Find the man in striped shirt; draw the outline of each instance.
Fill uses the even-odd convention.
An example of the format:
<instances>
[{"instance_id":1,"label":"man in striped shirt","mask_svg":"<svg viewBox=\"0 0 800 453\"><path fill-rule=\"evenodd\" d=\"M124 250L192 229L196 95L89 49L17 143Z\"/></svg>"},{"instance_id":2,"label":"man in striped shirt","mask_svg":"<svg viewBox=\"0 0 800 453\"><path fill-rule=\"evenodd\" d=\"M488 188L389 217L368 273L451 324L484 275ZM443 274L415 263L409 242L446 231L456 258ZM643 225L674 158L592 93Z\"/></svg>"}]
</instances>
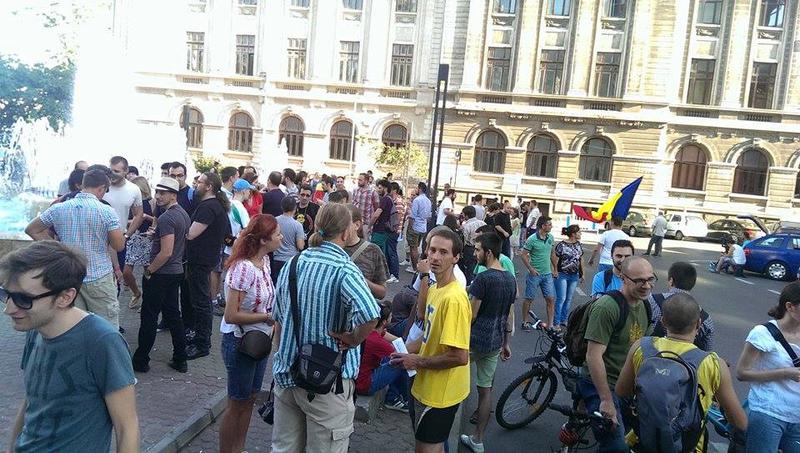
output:
<instances>
[{"instance_id":1,"label":"man in striped shirt","mask_svg":"<svg viewBox=\"0 0 800 453\"><path fill-rule=\"evenodd\" d=\"M310 248L297 257L297 307L301 326L295 326L292 320L289 282L290 262L281 270L276 286L276 301L274 310L276 351L273 366L273 375L276 380L274 425L271 450L276 453L304 451L313 445L315 451L342 453L348 452L349 437L353 429L355 379L360 365L360 345L374 328L379 317L379 309L367 286L361 273L344 249L352 218L346 205L330 203L321 209L315 222L316 232L310 237ZM338 394L332 390L326 394L316 394L311 400L307 391L296 386L291 376L291 369L301 345L314 343L345 351L342 363L343 392ZM346 316L339 326L333 326L334 316L341 303L346 309ZM300 345L296 342L294 329L300 327Z\"/></svg>"}]
</instances>

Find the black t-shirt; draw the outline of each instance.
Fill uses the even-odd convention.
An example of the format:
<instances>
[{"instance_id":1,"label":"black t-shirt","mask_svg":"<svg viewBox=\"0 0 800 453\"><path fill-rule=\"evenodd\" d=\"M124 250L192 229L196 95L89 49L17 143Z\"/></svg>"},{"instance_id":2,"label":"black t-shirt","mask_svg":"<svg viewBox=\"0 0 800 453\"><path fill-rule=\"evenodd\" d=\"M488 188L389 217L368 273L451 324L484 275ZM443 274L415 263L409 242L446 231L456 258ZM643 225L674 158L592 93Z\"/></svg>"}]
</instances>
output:
<instances>
[{"instance_id":1,"label":"black t-shirt","mask_svg":"<svg viewBox=\"0 0 800 453\"><path fill-rule=\"evenodd\" d=\"M191 221L209 225L195 240L188 241L187 248L187 259L189 264L212 266L216 266L219 260L224 238L230 230L228 216L221 203L215 198L198 202Z\"/></svg>"},{"instance_id":2,"label":"black t-shirt","mask_svg":"<svg viewBox=\"0 0 800 453\"><path fill-rule=\"evenodd\" d=\"M313 231L314 221L320 208L317 204L313 203L309 203L306 207L297 206L296 211L294 218L303 225L303 230L307 236Z\"/></svg>"},{"instance_id":3,"label":"black t-shirt","mask_svg":"<svg viewBox=\"0 0 800 453\"><path fill-rule=\"evenodd\" d=\"M262 209L262 213L266 214L270 214L276 217L280 216L283 213L281 205L282 200L286 195L278 187L262 194L263 204Z\"/></svg>"},{"instance_id":4,"label":"black t-shirt","mask_svg":"<svg viewBox=\"0 0 800 453\"><path fill-rule=\"evenodd\" d=\"M494 215L494 225L499 226L509 234L510 237L512 230L511 223L509 214L502 211Z\"/></svg>"},{"instance_id":5,"label":"black t-shirt","mask_svg":"<svg viewBox=\"0 0 800 453\"><path fill-rule=\"evenodd\" d=\"M476 276L469 289L470 296L481 300L480 308L471 328L471 350L485 353L497 351L501 348L504 335L505 325L510 309L516 298L516 280L508 271L489 268Z\"/></svg>"},{"instance_id":6,"label":"black t-shirt","mask_svg":"<svg viewBox=\"0 0 800 453\"><path fill-rule=\"evenodd\" d=\"M390 197L388 196L384 196L379 198L379 205L378 207L382 210L380 215L376 221L373 227L373 232L380 233L387 233L390 229L390 225L389 223L392 209L394 205Z\"/></svg>"},{"instance_id":7,"label":"black t-shirt","mask_svg":"<svg viewBox=\"0 0 800 453\"><path fill-rule=\"evenodd\" d=\"M173 253L168 261L160 268L155 272L158 274L183 274L183 260L186 244L186 235L191 224L191 221L188 215L178 203L171 208L165 209L163 214L159 217L152 243L150 257L151 263L161 250L160 240L162 236L174 235Z\"/></svg>"}]
</instances>

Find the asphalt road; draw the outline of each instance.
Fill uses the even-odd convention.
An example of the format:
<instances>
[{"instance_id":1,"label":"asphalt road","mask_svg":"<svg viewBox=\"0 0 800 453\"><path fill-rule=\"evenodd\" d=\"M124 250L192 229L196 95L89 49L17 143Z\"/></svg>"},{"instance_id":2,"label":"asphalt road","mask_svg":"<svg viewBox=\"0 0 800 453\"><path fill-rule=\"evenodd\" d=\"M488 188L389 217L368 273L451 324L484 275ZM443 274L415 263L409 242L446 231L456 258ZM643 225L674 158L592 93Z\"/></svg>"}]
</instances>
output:
<instances>
[{"instance_id":1,"label":"asphalt road","mask_svg":"<svg viewBox=\"0 0 800 453\"><path fill-rule=\"evenodd\" d=\"M656 287L657 292L666 291L667 272L671 264L677 261L687 261L696 265L698 273L698 282L692 293L698 301L711 315L716 324L715 351L734 366L740 354L744 340L752 327L769 319L767 315L768 309L777 303L778 295L787 282L778 282L753 274L747 274L745 279L711 273L707 269L707 262L718 258L722 247L718 244L703 243L665 239L662 257L648 257L659 280ZM522 447L531 452L550 452L559 445L558 438L559 427L567 420L559 413L549 409L527 427L511 431L501 428L496 422L492 413L485 443L486 451L517 451ZM530 368L522 362L526 358L539 353L535 349L540 332L524 332L518 329L512 340L512 359L498 366L493 394L494 404L505 387L516 377ZM587 261L597 237L586 232L582 240ZM746 398L749 385L734 380L735 388L740 399ZM570 404L571 400L564 388L560 387L554 402ZM636 255L641 255L646 248L648 238L635 238ZM524 268L519 258L515 258L520 288L524 288ZM540 296L533 304L535 313L545 315L544 303ZM468 402L465 413L471 413L476 406L474 394ZM577 290L573 304L588 300L588 296L583 296ZM585 283L579 287L584 294L588 294L591 279L587 278ZM472 425L464 424L464 429L471 434ZM592 276L597 269L587 269ZM461 445L460 452L470 452ZM517 318L519 324L519 307Z\"/></svg>"}]
</instances>

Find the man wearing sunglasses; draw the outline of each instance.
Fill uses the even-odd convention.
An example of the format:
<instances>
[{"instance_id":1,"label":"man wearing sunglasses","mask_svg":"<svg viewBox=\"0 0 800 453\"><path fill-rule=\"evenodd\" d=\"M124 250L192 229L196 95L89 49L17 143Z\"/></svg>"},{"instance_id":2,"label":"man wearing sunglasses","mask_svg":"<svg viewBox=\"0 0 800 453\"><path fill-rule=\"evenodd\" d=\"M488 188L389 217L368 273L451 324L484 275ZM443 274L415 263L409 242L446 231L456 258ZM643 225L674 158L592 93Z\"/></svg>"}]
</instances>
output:
<instances>
[{"instance_id":1,"label":"man wearing sunglasses","mask_svg":"<svg viewBox=\"0 0 800 453\"><path fill-rule=\"evenodd\" d=\"M641 338L652 333L651 310L647 300L657 280L650 263L641 257L629 257L622 262L620 268L623 284L619 292L613 291L595 301L589 310L584 338L587 342L586 364L580 371L581 376L577 385L577 392L583 400L588 413L600 412L606 417L613 421L614 425L610 430L596 429L594 434L599 446L599 451L614 452L628 452L619 401L613 389L631 346ZM623 324L618 324L625 308L628 314Z\"/></svg>"},{"instance_id":2,"label":"man wearing sunglasses","mask_svg":"<svg viewBox=\"0 0 800 453\"><path fill-rule=\"evenodd\" d=\"M5 314L11 317L15 331L27 332L21 363L24 377L25 395L11 430L12 451L110 451L111 429L115 430L116 452L139 452L139 431L134 386L135 381L126 342L113 326L102 318L75 307L75 300L87 272L87 258L74 249L55 241L40 241L6 255L0 262L0 298Z\"/></svg>"}]
</instances>

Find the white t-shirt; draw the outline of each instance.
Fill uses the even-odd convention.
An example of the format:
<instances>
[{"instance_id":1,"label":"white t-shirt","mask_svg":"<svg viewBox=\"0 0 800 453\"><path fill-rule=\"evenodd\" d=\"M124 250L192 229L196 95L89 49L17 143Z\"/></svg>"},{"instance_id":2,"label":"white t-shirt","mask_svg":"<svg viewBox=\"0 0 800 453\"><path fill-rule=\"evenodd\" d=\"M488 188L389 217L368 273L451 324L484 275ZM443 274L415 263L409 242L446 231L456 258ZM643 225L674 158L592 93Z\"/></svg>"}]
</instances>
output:
<instances>
[{"instance_id":1,"label":"white t-shirt","mask_svg":"<svg viewBox=\"0 0 800 453\"><path fill-rule=\"evenodd\" d=\"M537 206L528 214L526 225L527 228L534 228L536 227L536 223L538 219L541 215L541 213Z\"/></svg>"},{"instance_id":2,"label":"white t-shirt","mask_svg":"<svg viewBox=\"0 0 800 453\"><path fill-rule=\"evenodd\" d=\"M263 269L257 268L251 261L246 259L238 261L228 270L225 281L225 290L232 289L243 292L244 296L240 303L239 310L257 313L266 313L272 310L274 305L274 286L270 277L269 257L264 256ZM268 326L266 322L244 325L230 324L226 323L223 315L220 327L221 333L233 333L237 337L242 337L246 331L259 330L268 334L272 333L272 327Z\"/></svg>"},{"instance_id":3,"label":"white t-shirt","mask_svg":"<svg viewBox=\"0 0 800 453\"><path fill-rule=\"evenodd\" d=\"M666 219L662 216L658 216L655 220L653 224L653 235L655 236L664 237L666 233L668 227Z\"/></svg>"},{"instance_id":4,"label":"white t-shirt","mask_svg":"<svg viewBox=\"0 0 800 453\"><path fill-rule=\"evenodd\" d=\"M452 211L454 207L453 202L449 197L445 197L440 204L438 209L437 220L436 225L443 225L446 216L445 209L449 209Z\"/></svg>"},{"instance_id":5,"label":"white t-shirt","mask_svg":"<svg viewBox=\"0 0 800 453\"><path fill-rule=\"evenodd\" d=\"M108 202L117 214L123 232L127 230L129 214L132 207L143 207L141 191L138 186L125 179L125 183L119 187L111 185L108 191L103 198L107 202Z\"/></svg>"},{"instance_id":6,"label":"white t-shirt","mask_svg":"<svg viewBox=\"0 0 800 453\"><path fill-rule=\"evenodd\" d=\"M422 336L423 332L420 326L422 320L418 320L410 329L406 342L406 345L418 339ZM466 289L467 285L465 276L458 266L454 266L454 278ZM418 293L420 289L420 279L416 276L412 286ZM429 287L436 283L435 276L432 271L429 274Z\"/></svg>"},{"instance_id":7,"label":"white t-shirt","mask_svg":"<svg viewBox=\"0 0 800 453\"><path fill-rule=\"evenodd\" d=\"M743 247L737 244L733 244L731 247L733 248L732 257L734 263L738 265L744 265L746 262L746 256Z\"/></svg>"},{"instance_id":8,"label":"white t-shirt","mask_svg":"<svg viewBox=\"0 0 800 453\"><path fill-rule=\"evenodd\" d=\"M613 265L613 262L611 254L611 249L614 243L618 240L630 240L629 236L621 230L617 229L611 229L601 234L598 239L598 244L603 244L603 249L598 263L603 264Z\"/></svg>"},{"instance_id":9,"label":"white t-shirt","mask_svg":"<svg viewBox=\"0 0 800 453\"><path fill-rule=\"evenodd\" d=\"M231 235L237 238L239 234L249 223L250 219L247 211L242 202L234 199L235 200L231 200L231 209L228 215L231 228ZM232 247L228 247L226 246L224 250L224 254L231 255L232 251ZM238 214L241 221L241 226L234 214L235 211Z\"/></svg>"},{"instance_id":10,"label":"white t-shirt","mask_svg":"<svg viewBox=\"0 0 800 453\"><path fill-rule=\"evenodd\" d=\"M750 410L755 410L788 423L800 423L800 411L796 408L800 407L800 383L785 378L784 380L763 382L750 381L750 391L748 397ZM791 358L781 344L777 342L763 325L757 325L751 330L746 339L752 346L762 352L753 364L753 369L758 371L792 367ZM799 345L789 344L799 356L800 350ZM769 322L776 324L775 320Z\"/></svg>"}]
</instances>

